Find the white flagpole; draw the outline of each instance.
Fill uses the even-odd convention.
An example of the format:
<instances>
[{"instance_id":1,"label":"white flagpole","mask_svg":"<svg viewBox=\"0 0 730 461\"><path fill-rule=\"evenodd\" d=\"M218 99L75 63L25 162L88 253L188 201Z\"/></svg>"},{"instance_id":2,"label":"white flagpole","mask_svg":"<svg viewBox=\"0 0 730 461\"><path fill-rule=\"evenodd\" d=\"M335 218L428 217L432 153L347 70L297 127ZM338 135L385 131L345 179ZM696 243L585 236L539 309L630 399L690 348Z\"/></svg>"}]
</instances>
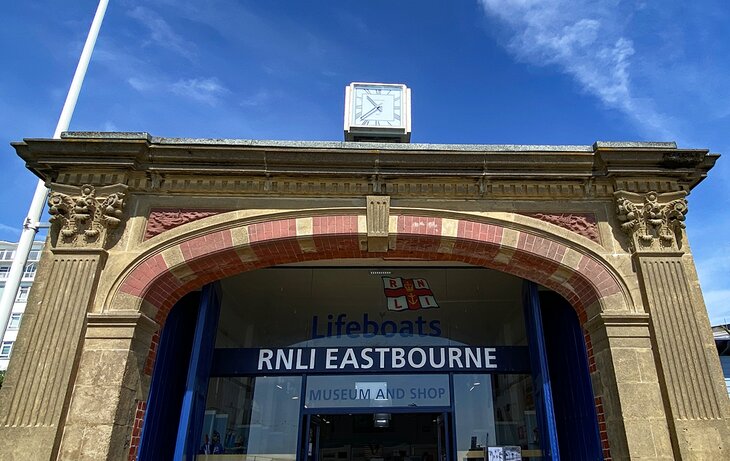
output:
<instances>
[{"instance_id":1,"label":"white flagpole","mask_svg":"<svg viewBox=\"0 0 730 461\"><path fill-rule=\"evenodd\" d=\"M7 280L0 301L0 331L5 333L17 294L28 257L35 237L40 225L40 221L48 192L43 180L39 180L26 218L23 223L23 228ZM70 87L53 136L54 139L60 139L61 133L68 129L88 66L101 26L108 4L108 0L100 0Z\"/></svg>"}]
</instances>

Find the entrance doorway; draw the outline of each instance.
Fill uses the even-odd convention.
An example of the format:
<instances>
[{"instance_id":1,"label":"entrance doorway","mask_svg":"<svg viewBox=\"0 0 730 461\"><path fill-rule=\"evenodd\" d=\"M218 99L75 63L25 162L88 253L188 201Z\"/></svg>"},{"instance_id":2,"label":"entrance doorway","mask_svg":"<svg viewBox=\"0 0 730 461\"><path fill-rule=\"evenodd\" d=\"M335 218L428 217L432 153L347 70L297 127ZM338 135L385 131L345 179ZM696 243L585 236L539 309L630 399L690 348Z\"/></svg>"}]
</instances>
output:
<instances>
[{"instance_id":1,"label":"entrance doorway","mask_svg":"<svg viewBox=\"0 0 730 461\"><path fill-rule=\"evenodd\" d=\"M449 431L450 416L448 412L434 413L427 412L409 413L383 413L359 413L337 414L318 413L305 415L302 427L304 427L300 461L452 461Z\"/></svg>"},{"instance_id":2,"label":"entrance doorway","mask_svg":"<svg viewBox=\"0 0 730 461\"><path fill-rule=\"evenodd\" d=\"M139 459L190 459L203 454L221 459L264 461L479 461L488 459L487 453L520 451L523 459L557 459L560 444L577 459L601 459L587 363L579 322L570 306L545 297L545 310L541 307L542 293L530 284L522 301L522 280L480 268L398 268L398 280L428 280L442 307L394 312L384 307L382 272L357 268L336 271L317 268L279 268L250 272L205 288L198 309L193 305L198 298L184 298L175 306L162 333L143 432ZM567 334L568 317L558 315L558 306L572 316L572 335ZM556 402L560 405L557 421L545 423ZM551 378L560 385L555 399L549 393ZM347 276L349 290L338 290L344 271ZM582 403L575 397L579 390L584 398ZM187 344L185 357L179 344ZM575 450L581 442L587 450ZM584 367L576 374L578 361Z\"/></svg>"}]
</instances>

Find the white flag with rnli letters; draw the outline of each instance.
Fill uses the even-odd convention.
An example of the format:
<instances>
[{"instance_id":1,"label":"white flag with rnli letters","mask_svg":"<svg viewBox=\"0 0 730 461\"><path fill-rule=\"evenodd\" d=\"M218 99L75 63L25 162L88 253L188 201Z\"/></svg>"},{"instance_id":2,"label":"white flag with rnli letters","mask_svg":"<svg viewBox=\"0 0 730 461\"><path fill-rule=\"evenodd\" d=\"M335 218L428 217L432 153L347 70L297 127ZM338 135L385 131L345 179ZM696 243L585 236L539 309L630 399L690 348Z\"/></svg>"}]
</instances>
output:
<instances>
[{"instance_id":1,"label":"white flag with rnli letters","mask_svg":"<svg viewBox=\"0 0 730 461\"><path fill-rule=\"evenodd\" d=\"M387 301L387 309L393 311L416 310L430 308L439 308L432 291L426 280L422 278L406 279L399 277L383 277L384 291Z\"/></svg>"}]
</instances>

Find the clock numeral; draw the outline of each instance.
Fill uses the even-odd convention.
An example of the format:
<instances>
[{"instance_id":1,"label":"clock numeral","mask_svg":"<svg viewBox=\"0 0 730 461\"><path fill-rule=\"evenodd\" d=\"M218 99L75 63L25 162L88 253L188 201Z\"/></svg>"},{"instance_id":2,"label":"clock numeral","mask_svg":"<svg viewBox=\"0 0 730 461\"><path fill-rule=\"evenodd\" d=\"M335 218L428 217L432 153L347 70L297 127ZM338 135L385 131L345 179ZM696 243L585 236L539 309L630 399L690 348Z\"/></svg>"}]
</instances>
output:
<instances>
[{"instance_id":1,"label":"clock numeral","mask_svg":"<svg viewBox=\"0 0 730 461\"><path fill-rule=\"evenodd\" d=\"M400 94L394 97L394 102L400 102L401 98Z\"/></svg>"},{"instance_id":2,"label":"clock numeral","mask_svg":"<svg viewBox=\"0 0 730 461\"><path fill-rule=\"evenodd\" d=\"M394 119L398 121L400 121L401 120L401 116L398 114L394 114Z\"/></svg>"},{"instance_id":3,"label":"clock numeral","mask_svg":"<svg viewBox=\"0 0 730 461\"><path fill-rule=\"evenodd\" d=\"M365 91L368 94L373 94L371 90L372 89L366 88Z\"/></svg>"},{"instance_id":4,"label":"clock numeral","mask_svg":"<svg viewBox=\"0 0 730 461\"><path fill-rule=\"evenodd\" d=\"M393 126L391 122L389 121L385 121L387 122L389 126Z\"/></svg>"},{"instance_id":5,"label":"clock numeral","mask_svg":"<svg viewBox=\"0 0 730 461\"><path fill-rule=\"evenodd\" d=\"M368 120L364 120L363 123L363 125L367 126L371 124L369 123L372 121Z\"/></svg>"}]
</instances>

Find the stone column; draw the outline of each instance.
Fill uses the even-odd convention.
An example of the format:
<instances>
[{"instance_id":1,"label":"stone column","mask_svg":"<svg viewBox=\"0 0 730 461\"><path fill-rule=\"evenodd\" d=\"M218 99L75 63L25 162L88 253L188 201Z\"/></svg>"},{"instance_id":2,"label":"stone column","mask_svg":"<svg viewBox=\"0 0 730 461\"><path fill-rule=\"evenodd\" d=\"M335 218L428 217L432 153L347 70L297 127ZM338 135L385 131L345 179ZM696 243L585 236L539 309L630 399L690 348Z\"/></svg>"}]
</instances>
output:
<instances>
[{"instance_id":1,"label":"stone column","mask_svg":"<svg viewBox=\"0 0 730 461\"><path fill-rule=\"evenodd\" d=\"M6 380L0 393L0 453L12 460L54 460L78 360L85 316L105 257L104 252L75 250L70 252L60 250L51 255L45 254L29 298L24 318Z\"/></svg>"},{"instance_id":2,"label":"stone column","mask_svg":"<svg viewBox=\"0 0 730 461\"><path fill-rule=\"evenodd\" d=\"M144 368L153 334L158 330L158 324L140 313L116 314L88 314L87 327L79 365L79 371L74 385L59 451L58 459L78 461L87 460L128 460L136 410L149 390L149 377L144 375Z\"/></svg>"},{"instance_id":3,"label":"stone column","mask_svg":"<svg viewBox=\"0 0 730 461\"><path fill-rule=\"evenodd\" d=\"M85 322L107 254L105 249L114 237L114 230L120 223L124 186L111 186L97 190L91 186L75 187L57 186L49 199L52 227L49 238L50 250L44 253L28 302L5 383L0 391L0 452L5 460L56 460L79 361Z\"/></svg>"},{"instance_id":4,"label":"stone column","mask_svg":"<svg viewBox=\"0 0 730 461\"><path fill-rule=\"evenodd\" d=\"M602 433L605 428L608 445L604 445L604 456L609 454L612 460L674 460L661 389L653 355L649 326L649 317L645 314L626 313L622 314L601 314L588 321L585 327L591 339L595 369L592 375L594 394L599 401L597 406L602 407L603 415L599 412L599 429Z\"/></svg>"},{"instance_id":5,"label":"stone column","mask_svg":"<svg viewBox=\"0 0 730 461\"><path fill-rule=\"evenodd\" d=\"M722 381L718 358L699 286L690 278L695 274L691 256L685 252L686 243L683 237L684 219L687 209L684 192L635 194L627 192L616 192L617 212L622 228L628 235L646 307L651 317L651 331L663 394L668 407L668 419L675 459L690 460L727 459L730 455L730 407Z\"/></svg>"}]
</instances>

